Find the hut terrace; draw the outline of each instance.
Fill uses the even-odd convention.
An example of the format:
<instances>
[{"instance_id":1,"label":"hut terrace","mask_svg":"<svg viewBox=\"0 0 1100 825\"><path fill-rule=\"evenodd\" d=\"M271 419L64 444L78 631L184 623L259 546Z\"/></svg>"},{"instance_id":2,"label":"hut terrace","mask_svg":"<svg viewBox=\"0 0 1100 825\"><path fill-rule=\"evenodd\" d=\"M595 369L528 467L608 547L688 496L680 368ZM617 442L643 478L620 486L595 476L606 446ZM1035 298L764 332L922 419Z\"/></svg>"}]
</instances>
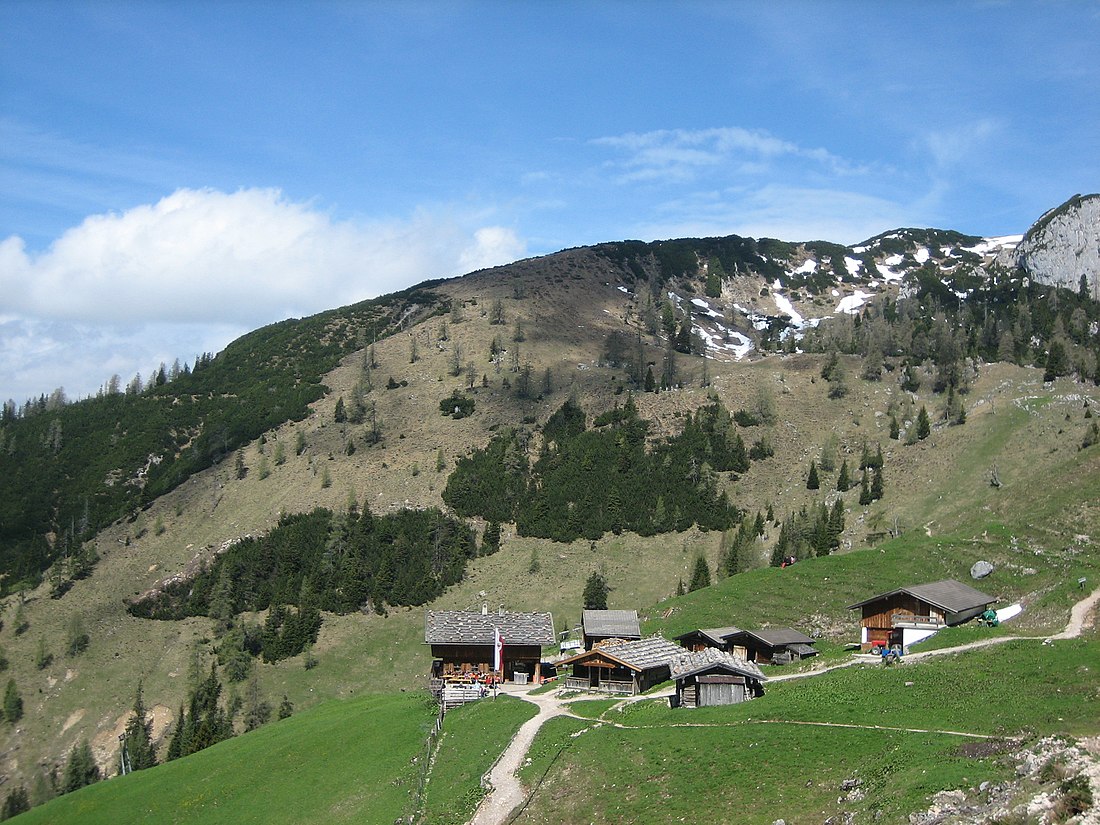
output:
<instances>
[{"instance_id":1,"label":"hut terrace","mask_svg":"<svg viewBox=\"0 0 1100 825\"><path fill-rule=\"evenodd\" d=\"M861 649L865 651L877 648L907 647L933 634L943 627L957 625L977 616L998 600L963 583L953 580L942 580L937 582L900 588L883 593L849 606L850 610L861 609Z\"/></svg>"},{"instance_id":2,"label":"hut terrace","mask_svg":"<svg viewBox=\"0 0 1100 825\"><path fill-rule=\"evenodd\" d=\"M542 646L555 644L553 616L549 613L531 613L498 611L492 612L483 607L481 611L427 611L425 618L425 644L430 645L433 657L432 681L488 681L525 681L532 676L537 682L541 676ZM494 668L495 646L498 632L502 643L500 669Z\"/></svg>"},{"instance_id":3,"label":"hut terrace","mask_svg":"<svg viewBox=\"0 0 1100 825\"><path fill-rule=\"evenodd\" d=\"M709 647L682 655L670 665L670 675L676 682L676 692L673 702L674 706L689 708L740 703L764 694L762 684L767 678L757 665L731 653L714 647Z\"/></svg>"},{"instance_id":4,"label":"hut terrace","mask_svg":"<svg viewBox=\"0 0 1100 825\"><path fill-rule=\"evenodd\" d=\"M635 640L619 642L606 642L591 649L558 662L559 666L572 665L572 675L565 679L566 688L630 695L641 693L669 678L670 664L685 653L682 647L658 636Z\"/></svg>"},{"instance_id":5,"label":"hut terrace","mask_svg":"<svg viewBox=\"0 0 1100 825\"><path fill-rule=\"evenodd\" d=\"M584 649L589 650L597 644L610 639L629 640L641 640L640 621L636 610L583 610L582 615L582 636Z\"/></svg>"}]
</instances>

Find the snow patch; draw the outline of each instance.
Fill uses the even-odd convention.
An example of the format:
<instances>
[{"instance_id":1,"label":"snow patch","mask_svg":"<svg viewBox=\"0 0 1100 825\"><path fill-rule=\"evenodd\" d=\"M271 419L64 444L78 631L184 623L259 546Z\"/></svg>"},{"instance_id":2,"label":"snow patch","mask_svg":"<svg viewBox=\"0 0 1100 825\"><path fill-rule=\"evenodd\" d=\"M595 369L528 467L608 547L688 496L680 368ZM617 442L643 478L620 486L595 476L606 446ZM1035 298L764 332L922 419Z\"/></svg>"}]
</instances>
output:
<instances>
[{"instance_id":1,"label":"snow patch","mask_svg":"<svg viewBox=\"0 0 1100 825\"><path fill-rule=\"evenodd\" d=\"M979 243L972 247L960 247L966 251L984 255L991 254L1005 248L1013 249L1023 240L1023 235L1008 235L988 238L985 238Z\"/></svg>"},{"instance_id":2,"label":"snow patch","mask_svg":"<svg viewBox=\"0 0 1100 825\"><path fill-rule=\"evenodd\" d=\"M848 273L852 276L858 275L864 263L858 259L845 256L844 263Z\"/></svg>"},{"instance_id":3,"label":"snow patch","mask_svg":"<svg viewBox=\"0 0 1100 825\"><path fill-rule=\"evenodd\" d=\"M796 311L791 303L785 296L773 292L773 297L780 313L788 316L793 324L798 327L802 327L805 323L803 317Z\"/></svg>"},{"instance_id":4,"label":"snow patch","mask_svg":"<svg viewBox=\"0 0 1100 825\"><path fill-rule=\"evenodd\" d=\"M860 290L856 290L854 294L844 297L838 304L836 308L836 313L857 314L862 306L870 300L872 296Z\"/></svg>"},{"instance_id":5,"label":"snow patch","mask_svg":"<svg viewBox=\"0 0 1100 825\"><path fill-rule=\"evenodd\" d=\"M816 271L817 265L817 260L810 259L794 270L792 274L810 274Z\"/></svg>"},{"instance_id":6,"label":"snow patch","mask_svg":"<svg viewBox=\"0 0 1100 825\"><path fill-rule=\"evenodd\" d=\"M914 258L918 263L922 264L928 261L931 256L929 249L925 247L919 247L914 254Z\"/></svg>"}]
</instances>

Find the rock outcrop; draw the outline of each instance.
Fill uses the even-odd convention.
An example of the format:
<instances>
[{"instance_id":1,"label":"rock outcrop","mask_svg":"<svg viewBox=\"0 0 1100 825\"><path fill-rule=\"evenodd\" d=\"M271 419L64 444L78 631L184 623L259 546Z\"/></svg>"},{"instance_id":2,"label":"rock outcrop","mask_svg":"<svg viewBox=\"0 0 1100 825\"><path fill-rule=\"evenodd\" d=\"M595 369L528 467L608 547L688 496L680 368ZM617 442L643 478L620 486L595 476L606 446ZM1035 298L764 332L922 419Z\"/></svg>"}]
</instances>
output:
<instances>
[{"instance_id":1,"label":"rock outcrop","mask_svg":"<svg viewBox=\"0 0 1100 825\"><path fill-rule=\"evenodd\" d=\"M1003 250L998 261L1011 267L1021 266L1032 278L1042 283L1077 290L1083 275L1086 279L1093 298L1100 299L1100 194L1077 195L1043 215L1028 231L1014 250Z\"/></svg>"}]
</instances>

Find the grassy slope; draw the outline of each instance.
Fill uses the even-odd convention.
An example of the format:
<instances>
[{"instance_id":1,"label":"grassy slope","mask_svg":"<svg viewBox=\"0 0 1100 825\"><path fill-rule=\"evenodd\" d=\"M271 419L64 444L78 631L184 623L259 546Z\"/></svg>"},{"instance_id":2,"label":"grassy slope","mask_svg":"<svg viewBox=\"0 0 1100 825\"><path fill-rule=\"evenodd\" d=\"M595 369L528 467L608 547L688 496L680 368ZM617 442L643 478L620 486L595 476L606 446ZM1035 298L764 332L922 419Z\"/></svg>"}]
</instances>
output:
<instances>
[{"instance_id":1,"label":"grassy slope","mask_svg":"<svg viewBox=\"0 0 1100 825\"><path fill-rule=\"evenodd\" d=\"M31 810L19 821L49 823L74 822L119 825L126 823L299 823L390 822L413 811L417 772L415 763L434 718L434 708L423 696L391 695L328 703L243 736L219 744L199 754L78 791Z\"/></svg>"},{"instance_id":2,"label":"grassy slope","mask_svg":"<svg viewBox=\"0 0 1100 825\"><path fill-rule=\"evenodd\" d=\"M177 623L144 622L126 616L121 601L180 569L202 549L271 525L281 511L345 506L350 492L377 511L405 504L436 504L446 476L433 470L440 448L449 468L458 454L486 442L494 429L530 414L543 421L572 391L590 413L611 407L618 373L594 367L604 332L632 313L623 294L594 278L563 277L559 284L530 280L525 300L512 299L512 287L485 276L468 277L445 287L466 302L464 322L449 324L450 340L438 349L439 318L414 328L420 359L411 364L408 334L378 343L374 393L383 425L384 444L344 456L345 440L363 429L333 424L335 398L349 392L361 373L362 354L351 355L326 381L334 390L301 425L283 428L244 452L253 471L266 454L272 475L236 480L229 466L213 468L162 499L134 523L117 525L99 536L100 567L59 602L34 592L26 608L31 630L16 638L9 601L0 637L27 705L27 717L0 742L6 775L28 778L37 765L56 765L80 737L91 737L104 764L110 764L137 679L144 678L146 703L157 706L160 731L185 695L193 650L210 657L209 628L203 619ZM699 625L766 622L810 625L841 640L854 637L855 625L843 605L906 580L965 575L971 560L983 556L1003 564L989 586L1010 597L1026 596L1033 606L1020 621L1024 627L1046 628L1063 621L1070 597L1068 580L1091 570L1093 554L1074 535L1099 535L1100 455L1075 451L1084 427L1079 392L1090 391L1061 382L1052 390L1037 383L1037 372L1003 365L987 366L968 402L971 420L963 427L937 429L929 441L909 448L888 439L884 410L901 393L892 384L853 382L853 394L840 402L827 399L818 357L794 355L753 364L711 365L714 389L729 409L751 406L761 386L777 399L780 424L744 431L748 443L768 431L777 455L727 483L734 500L752 512L774 502L778 516L820 497L804 488L804 472L829 433L836 433L850 465L864 440L886 450L887 497L869 508L859 508L850 492L846 540L858 549L897 517L906 536L874 551L875 559L835 557L783 572L762 571L662 605L650 627L670 634ZM648 539L624 536L566 546L509 536L501 553L473 564L468 579L439 600L437 607L466 608L482 604L553 610L558 624L577 622L582 583L592 570L603 570L612 584L611 607L645 607L667 598L700 554L717 561L719 535L691 532ZM307 673L298 660L257 667L263 692L275 704L284 692L301 708L327 698L418 686L429 659L421 641L423 610L395 609L387 616L328 617L316 650L322 664ZM500 388L502 378L486 360L489 339L498 334L508 341L516 317L525 322L524 360L530 359L536 376L551 367L555 391L543 401L520 402ZM476 415L456 422L437 414L437 402L461 382L447 374L454 345L489 378L489 389L476 388ZM664 431L677 431L682 413L706 402L706 391L690 388L638 398L640 410ZM81 619L93 639L88 653L73 659L61 656L73 618ZM482 314L496 294L504 298L506 326L491 326ZM37 671L32 661L40 637L56 656L51 666ZM272 437L286 444L287 463L274 467ZM1004 485L999 491L988 486L989 464L996 460ZM397 391L380 389L389 375L410 383ZM305 432L308 448L294 456L296 430ZM699 373L698 359L682 359L683 374ZM922 396L933 411L939 400Z\"/></svg>"},{"instance_id":3,"label":"grassy slope","mask_svg":"<svg viewBox=\"0 0 1100 825\"><path fill-rule=\"evenodd\" d=\"M536 792L518 823L616 821L678 822L702 809L718 820L768 824L780 817L791 823L818 822L847 810L857 814L856 822L904 822L909 812L925 807L931 794L943 789L971 790L983 781L999 782L1012 777L1012 765L1000 755L1014 749L1013 745L937 732L956 731L997 736L1094 735L1100 730L1100 718L1081 712L1099 699L1095 674L1100 666L1100 639L1093 633L1085 639L1044 646L1037 642L1017 642L938 660L887 668L871 666L839 670L814 678L771 685L763 698L735 707L671 710L663 700L640 703L603 715L617 727L588 725L576 720L556 720L541 731L532 748L532 761L521 776ZM844 779L860 779L863 799L842 799ZM826 723L833 726L791 724L799 722ZM929 732L890 730L909 727ZM586 727L583 736L568 735Z\"/></svg>"}]
</instances>

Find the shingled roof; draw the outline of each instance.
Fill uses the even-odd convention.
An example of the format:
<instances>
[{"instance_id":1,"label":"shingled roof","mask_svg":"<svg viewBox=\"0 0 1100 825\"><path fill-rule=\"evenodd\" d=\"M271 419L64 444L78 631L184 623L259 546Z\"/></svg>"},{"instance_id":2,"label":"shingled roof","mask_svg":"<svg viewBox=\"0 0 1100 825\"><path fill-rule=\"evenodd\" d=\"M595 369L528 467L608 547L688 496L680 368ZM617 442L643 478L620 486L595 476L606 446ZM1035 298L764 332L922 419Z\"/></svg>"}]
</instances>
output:
<instances>
[{"instance_id":1,"label":"shingled roof","mask_svg":"<svg viewBox=\"0 0 1100 825\"><path fill-rule=\"evenodd\" d=\"M755 639L769 647L784 647L797 644L812 645L816 640L792 628L786 627L779 627L756 630L743 630L733 635L737 641L748 638Z\"/></svg>"},{"instance_id":2,"label":"shingled roof","mask_svg":"<svg viewBox=\"0 0 1100 825\"><path fill-rule=\"evenodd\" d=\"M619 663L631 670L642 671L655 667L670 665L672 661L684 655L684 648L658 635L637 640L599 644L590 650L558 662L559 666L576 662L582 663L583 659L601 655Z\"/></svg>"},{"instance_id":3,"label":"shingled roof","mask_svg":"<svg viewBox=\"0 0 1100 825\"><path fill-rule=\"evenodd\" d=\"M676 637L677 640L682 642L692 636L697 634L704 637L710 641L716 646L721 646L725 644L728 637L740 632L740 628L733 626L702 629L693 630Z\"/></svg>"},{"instance_id":4,"label":"shingled roof","mask_svg":"<svg viewBox=\"0 0 1100 825\"><path fill-rule=\"evenodd\" d=\"M427 611L425 618L425 644L451 644L492 645L495 640L494 632L499 630L505 645L548 645L557 642L552 615L548 613L498 612L483 613L479 611Z\"/></svg>"},{"instance_id":5,"label":"shingled roof","mask_svg":"<svg viewBox=\"0 0 1100 825\"><path fill-rule=\"evenodd\" d=\"M899 594L910 595L926 603L950 613L957 613L988 605L999 600L995 597L989 596L963 583L953 580L944 580L936 582L900 588L880 594L850 606L849 610L859 608L867 604Z\"/></svg>"},{"instance_id":6,"label":"shingled roof","mask_svg":"<svg viewBox=\"0 0 1100 825\"><path fill-rule=\"evenodd\" d=\"M745 660L728 652L714 648L707 648L700 651L683 654L670 665L671 679L681 679L702 672L717 669L763 681L767 678L756 664Z\"/></svg>"},{"instance_id":7,"label":"shingled roof","mask_svg":"<svg viewBox=\"0 0 1100 825\"><path fill-rule=\"evenodd\" d=\"M627 639L640 639L641 635L639 618L636 610L582 610L582 626L584 634L589 636L612 637Z\"/></svg>"}]
</instances>

